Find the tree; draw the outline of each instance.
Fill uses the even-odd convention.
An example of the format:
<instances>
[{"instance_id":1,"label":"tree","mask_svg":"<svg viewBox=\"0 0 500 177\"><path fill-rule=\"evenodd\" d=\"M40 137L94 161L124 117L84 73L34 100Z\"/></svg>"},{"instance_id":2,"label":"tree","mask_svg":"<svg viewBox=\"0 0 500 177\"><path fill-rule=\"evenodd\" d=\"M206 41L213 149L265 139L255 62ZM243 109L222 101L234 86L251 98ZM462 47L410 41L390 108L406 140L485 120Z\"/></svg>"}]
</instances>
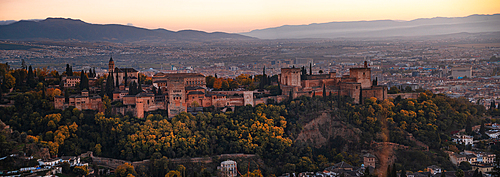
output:
<instances>
[{"instance_id":1,"label":"tree","mask_svg":"<svg viewBox=\"0 0 500 177\"><path fill-rule=\"evenodd\" d=\"M217 77L213 83L213 88L216 89L221 89L222 87L222 79L218 78Z\"/></svg>"},{"instance_id":2,"label":"tree","mask_svg":"<svg viewBox=\"0 0 500 177\"><path fill-rule=\"evenodd\" d=\"M120 83L119 82L119 72L117 72L116 75L116 79L115 83L116 81L115 88L119 87Z\"/></svg>"},{"instance_id":3,"label":"tree","mask_svg":"<svg viewBox=\"0 0 500 177\"><path fill-rule=\"evenodd\" d=\"M397 177L397 170L395 164L393 164L392 167L391 173L391 177Z\"/></svg>"},{"instance_id":4,"label":"tree","mask_svg":"<svg viewBox=\"0 0 500 177\"><path fill-rule=\"evenodd\" d=\"M463 161L459 164L459 168L465 171L471 170L472 168L470 163L466 161Z\"/></svg>"},{"instance_id":5,"label":"tree","mask_svg":"<svg viewBox=\"0 0 500 177\"><path fill-rule=\"evenodd\" d=\"M391 177L391 165L388 165L387 168L386 173L386 177Z\"/></svg>"},{"instance_id":6,"label":"tree","mask_svg":"<svg viewBox=\"0 0 500 177\"><path fill-rule=\"evenodd\" d=\"M66 89L64 94L65 98L65 103L69 103L69 95L70 97L69 91L70 90Z\"/></svg>"},{"instance_id":7,"label":"tree","mask_svg":"<svg viewBox=\"0 0 500 177\"><path fill-rule=\"evenodd\" d=\"M66 66L66 75L69 76L73 76L73 74L71 66L68 64Z\"/></svg>"},{"instance_id":8,"label":"tree","mask_svg":"<svg viewBox=\"0 0 500 177\"><path fill-rule=\"evenodd\" d=\"M392 86L392 88L391 86L388 92L388 94L395 94L400 93L400 91L396 86Z\"/></svg>"},{"instance_id":9,"label":"tree","mask_svg":"<svg viewBox=\"0 0 500 177\"><path fill-rule=\"evenodd\" d=\"M125 74L124 79L124 84L127 85L128 83L128 74L127 70L129 69L125 69L124 76Z\"/></svg>"},{"instance_id":10,"label":"tree","mask_svg":"<svg viewBox=\"0 0 500 177\"><path fill-rule=\"evenodd\" d=\"M137 89L137 93L141 93L143 91L142 88L142 81L141 76L138 77L138 81L137 86L138 84Z\"/></svg>"},{"instance_id":11,"label":"tree","mask_svg":"<svg viewBox=\"0 0 500 177\"><path fill-rule=\"evenodd\" d=\"M85 89L89 90L89 80L85 72L84 71L84 70L81 71L80 80L80 88L81 90Z\"/></svg>"},{"instance_id":12,"label":"tree","mask_svg":"<svg viewBox=\"0 0 500 177\"><path fill-rule=\"evenodd\" d=\"M108 96L104 96L102 102L103 100L104 110L105 108L105 113L106 115L110 115L111 113L112 108L111 105L111 101Z\"/></svg>"},{"instance_id":13,"label":"tree","mask_svg":"<svg viewBox=\"0 0 500 177\"><path fill-rule=\"evenodd\" d=\"M84 166L75 166L73 170L73 172L79 176L85 176L89 174L89 171L86 165Z\"/></svg>"},{"instance_id":14,"label":"tree","mask_svg":"<svg viewBox=\"0 0 500 177\"><path fill-rule=\"evenodd\" d=\"M474 172L472 177L483 177L481 176L477 176L479 175L479 171L477 170L480 168L476 168Z\"/></svg>"},{"instance_id":15,"label":"tree","mask_svg":"<svg viewBox=\"0 0 500 177\"><path fill-rule=\"evenodd\" d=\"M108 75L106 83L106 89L105 87L106 93L106 95L111 98L113 97L113 92L115 87L114 86L113 72L112 72Z\"/></svg>"},{"instance_id":16,"label":"tree","mask_svg":"<svg viewBox=\"0 0 500 177\"><path fill-rule=\"evenodd\" d=\"M178 165L177 168L177 169L180 173L181 171L182 177L184 177L186 176L185 172L186 168L182 165Z\"/></svg>"},{"instance_id":17,"label":"tree","mask_svg":"<svg viewBox=\"0 0 500 177\"><path fill-rule=\"evenodd\" d=\"M371 176L370 173L369 167L366 167L364 172L363 175L365 177L370 177Z\"/></svg>"},{"instance_id":18,"label":"tree","mask_svg":"<svg viewBox=\"0 0 500 177\"><path fill-rule=\"evenodd\" d=\"M2 89L6 89L4 90L10 89L14 87L16 83L16 79L9 73L6 73L4 76L2 85Z\"/></svg>"},{"instance_id":19,"label":"tree","mask_svg":"<svg viewBox=\"0 0 500 177\"><path fill-rule=\"evenodd\" d=\"M228 90L229 88L229 82L228 84L227 80L222 80L221 89L224 90Z\"/></svg>"},{"instance_id":20,"label":"tree","mask_svg":"<svg viewBox=\"0 0 500 177\"><path fill-rule=\"evenodd\" d=\"M21 68L25 70L27 69L27 67L26 63L24 59L22 59Z\"/></svg>"},{"instance_id":21,"label":"tree","mask_svg":"<svg viewBox=\"0 0 500 177\"><path fill-rule=\"evenodd\" d=\"M311 61L310 66L309 75L312 75L312 63Z\"/></svg>"},{"instance_id":22,"label":"tree","mask_svg":"<svg viewBox=\"0 0 500 177\"><path fill-rule=\"evenodd\" d=\"M456 177L464 177L464 171L460 169L458 169L455 173Z\"/></svg>"},{"instance_id":23,"label":"tree","mask_svg":"<svg viewBox=\"0 0 500 177\"><path fill-rule=\"evenodd\" d=\"M407 174L405 169L404 166L401 172L400 177L407 177L407 175L405 174Z\"/></svg>"},{"instance_id":24,"label":"tree","mask_svg":"<svg viewBox=\"0 0 500 177\"><path fill-rule=\"evenodd\" d=\"M165 176L166 177L182 177L180 172L176 170L171 170L173 171L169 171Z\"/></svg>"},{"instance_id":25,"label":"tree","mask_svg":"<svg viewBox=\"0 0 500 177\"><path fill-rule=\"evenodd\" d=\"M478 132L482 135L480 136L486 136L485 131L486 131L485 128L484 121L481 121L480 131Z\"/></svg>"},{"instance_id":26,"label":"tree","mask_svg":"<svg viewBox=\"0 0 500 177\"><path fill-rule=\"evenodd\" d=\"M500 151L498 151L494 154L496 155L494 160L492 174L493 177L500 177Z\"/></svg>"},{"instance_id":27,"label":"tree","mask_svg":"<svg viewBox=\"0 0 500 177\"><path fill-rule=\"evenodd\" d=\"M472 132L472 127L470 118L468 118L466 122L465 132L468 134L471 134Z\"/></svg>"},{"instance_id":28,"label":"tree","mask_svg":"<svg viewBox=\"0 0 500 177\"><path fill-rule=\"evenodd\" d=\"M95 153L97 156L101 155L101 151L102 153L101 148L102 148L101 144L96 144L94 148Z\"/></svg>"},{"instance_id":29,"label":"tree","mask_svg":"<svg viewBox=\"0 0 500 177\"><path fill-rule=\"evenodd\" d=\"M36 83L35 84L35 80L33 70L30 64L28 71L27 78L27 83L30 88L34 88Z\"/></svg>"},{"instance_id":30,"label":"tree","mask_svg":"<svg viewBox=\"0 0 500 177\"><path fill-rule=\"evenodd\" d=\"M115 173L118 177L125 177L129 174L131 174L135 176L136 175L136 171L135 171L133 166L129 163L126 163L121 165L116 168Z\"/></svg>"},{"instance_id":31,"label":"tree","mask_svg":"<svg viewBox=\"0 0 500 177\"><path fill-rule=\"evenodd\" d=\"M62 167L62 171L65 173L69 173L71 171L70 166L71 165L67 162L63 162L61 166Z\"/></svg>"}]
</instances>

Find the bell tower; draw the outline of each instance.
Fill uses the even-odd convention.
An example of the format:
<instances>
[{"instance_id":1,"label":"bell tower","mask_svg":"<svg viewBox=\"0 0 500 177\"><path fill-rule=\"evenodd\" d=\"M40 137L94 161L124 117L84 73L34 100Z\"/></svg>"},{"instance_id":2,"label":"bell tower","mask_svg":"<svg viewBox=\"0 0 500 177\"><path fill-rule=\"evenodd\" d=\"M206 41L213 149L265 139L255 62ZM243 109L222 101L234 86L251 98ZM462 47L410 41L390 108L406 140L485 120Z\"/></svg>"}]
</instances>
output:
<instances>
[{"instance_id":1,"label":"bell tower","mask_svg":"<svg viewBox=\"0 0 500 177\"><path fill-rule=\"evenodd\" d=\"M115 65L113 60L111 56L109 62L109 63L108 67L109 66L108 72L110 72L108 73L114 72Z\"/></svg>"}]
</instances>

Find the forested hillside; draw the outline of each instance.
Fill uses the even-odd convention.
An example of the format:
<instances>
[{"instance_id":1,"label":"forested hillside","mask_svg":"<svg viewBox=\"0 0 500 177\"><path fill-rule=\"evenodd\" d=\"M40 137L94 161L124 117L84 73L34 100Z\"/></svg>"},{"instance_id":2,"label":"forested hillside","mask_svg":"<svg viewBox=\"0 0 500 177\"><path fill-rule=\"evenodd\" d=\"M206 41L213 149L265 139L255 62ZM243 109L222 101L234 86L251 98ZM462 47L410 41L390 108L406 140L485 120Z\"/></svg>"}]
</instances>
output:
<instances>
[{"instance_id":1,"label":"forested hillside","mask_svg":"<svg viewBox=\"0 0 500 177\"><path fill-rule=\"evenodd\" d=\"M479 119L485 112L484 107L474 105L463 99L454 99L441 95L436 95L429 92L421 93L419 99L400 99L379 101L374 98L366 99L363 105L354 105L349 98L327 97L301 97L278 104L237 107L234 111L198 113L194 116L188 113L182 113L170 119L160 113L152 113L142 120L126 115L108 115L91 111L81 111L76 109L54 110L42 91L32 91L11 96L16 106L0 108L0 119L18 133L26 135L20 144L35 144L41 147L48 147L52 155L76 155L88 151L93 151L95 155L134 161L153 158L160 155L167 158L196 157L230 153L254 153L260 156L270 168L261 169L264 174L280 174L294 171L298 172L319 170L338 162L345 161L352 165L358 166L362 164L361 150L367 149L372 141L388 141L411 146L415 146L405 138L407 133L411 133L418 140L428 145L432 151L441 152L441 148L450 146L450 131L464 128L468 125L479 124ZM332 117L361 130L360 142L349 142L338 136L332 136L324 146L316 148L305 142L295 141L303 126L326 110L332 113ZM398 165L410 165L401 160ZM2 156L9 152L2 152Z\"/></svg>"}]
</instances>

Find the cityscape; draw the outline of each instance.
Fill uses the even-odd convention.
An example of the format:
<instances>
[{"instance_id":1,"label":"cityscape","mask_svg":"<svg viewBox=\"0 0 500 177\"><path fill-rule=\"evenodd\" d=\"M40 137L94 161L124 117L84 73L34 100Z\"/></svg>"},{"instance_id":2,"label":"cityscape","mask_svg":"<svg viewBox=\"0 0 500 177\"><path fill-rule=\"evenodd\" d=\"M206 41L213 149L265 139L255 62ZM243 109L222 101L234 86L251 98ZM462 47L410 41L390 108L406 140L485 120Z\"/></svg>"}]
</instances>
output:
<instances>
[{"instance_id":1,"label":"cityscape","mask_svg":"<svg viewBox=\"0 0 500 177\"><path fill-rule=\"evenodd\" d=\"M290 1L286 9L273 3L258 5L271 21L259 19L254 2L244 1L248 7L233 2L208 4L202 1L191 7L183 2L154 2L158 7L144 7L142 3L123 1L120 6L136 6L137 17L132 17L120 10L111 9L110 13L117 13L101 19L80 11L113 2L59 3L49 0L44 4L29 0L25 2L2 2L5 11L0 13L0 176L55 176L226 177L246 176L259 177L343 177L347 176L366 177L500 177L500 18L498 2L461 2L435 11L429 6L429 14L413 11L426 9L411 1L396 4L407 13L387 7L385 16L368 9L362 2L344 2L344 18L319 6ZM164 15L152 14L169 9L182 16L175 20ZM317 13L292 10L302 6L316 9ZM278 17L274 10L295 18L296 21ZM325 6L340 10L331 3L321 2ZM386 0L376 0L379 4L391 5ZM74 11L61 11L62 4ZM374 17L365 16L356 6ZM217 12L226 17L217 20ZM38 11L32 6L47 7ZM482 11L472 11L471 5Z\"/></svg>"}]
</instances>

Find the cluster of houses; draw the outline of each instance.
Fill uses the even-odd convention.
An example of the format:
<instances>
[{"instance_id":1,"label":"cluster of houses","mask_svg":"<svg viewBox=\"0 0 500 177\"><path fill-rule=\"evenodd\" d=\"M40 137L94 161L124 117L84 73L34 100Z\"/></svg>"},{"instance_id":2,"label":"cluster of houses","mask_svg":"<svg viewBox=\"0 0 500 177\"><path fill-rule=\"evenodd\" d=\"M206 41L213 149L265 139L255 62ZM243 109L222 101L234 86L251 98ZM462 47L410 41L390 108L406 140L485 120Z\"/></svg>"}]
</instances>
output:
<instances>
[{"instance_id":1,"label":"cluster of houses","mask_svg":"<svg viewBox=\"0 0 500 177\"><path fill-rule=\"evenodd\" d=\"M27 167L20 168L19 170L7 171L0 171L0 176L5 176L3 175L12 176L19 176L27 174L32 174L41 172L45 172L48 175L53 175L57 174L62 173L62 167L61 167L63 163L67 163L71 166L69 167L80 166L87 166L88 168L88 163L81 163L80 158L81 157L75 156L63 156L59 158L47 159L38 159L38 164L37 166ZM89 168L89 173L92 174L94 170L90 169Z\"/></svg>"},{"instance_id":2,"label":"cluster of houses","mask_svg":"<svg viewBox=\"0 0 500 177\"><path fill-rule=\"evenodd\" d=\"M449 153L450 159L452 163L458 166L459 164L463 162L467 162L471 165L473 170L477 169L484 174L493 170L493 165L496 155L494 154L485 152L469 151L468 152L467 150L459 153Z\"/></svg>"}]
</instances>

